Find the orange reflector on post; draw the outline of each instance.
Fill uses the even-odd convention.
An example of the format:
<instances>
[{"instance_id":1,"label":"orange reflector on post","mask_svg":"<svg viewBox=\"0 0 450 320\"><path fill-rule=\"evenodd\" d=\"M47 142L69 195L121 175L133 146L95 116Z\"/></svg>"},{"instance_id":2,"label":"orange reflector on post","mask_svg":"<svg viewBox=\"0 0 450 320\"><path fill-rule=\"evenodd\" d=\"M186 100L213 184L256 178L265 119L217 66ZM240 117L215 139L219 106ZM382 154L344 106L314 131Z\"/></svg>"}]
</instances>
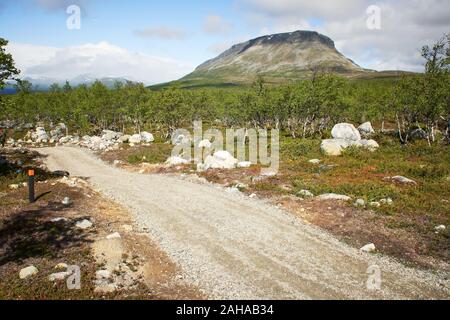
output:
<instances>
[{"instance_id":1,"label":"orange reflector on post","mask_svg":"<svg viewBox=\"0 0 450 320\"><path fill-rule=\"evenodd\" d=\"M28 171L28 176L32 177L35 176L35 171L31 169L29 170Z\"/></svg>"}]
</instances>

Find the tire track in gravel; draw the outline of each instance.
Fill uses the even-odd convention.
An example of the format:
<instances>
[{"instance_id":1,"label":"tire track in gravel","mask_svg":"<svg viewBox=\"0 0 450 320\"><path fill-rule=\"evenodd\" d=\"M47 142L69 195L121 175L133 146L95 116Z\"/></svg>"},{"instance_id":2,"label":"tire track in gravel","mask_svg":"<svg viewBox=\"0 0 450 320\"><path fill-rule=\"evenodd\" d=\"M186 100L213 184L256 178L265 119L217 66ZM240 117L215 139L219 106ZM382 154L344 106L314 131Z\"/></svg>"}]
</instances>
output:
<instances>
[{"instance_id":1,"label":"tire track in gravel","mask_svg":"<svg viewBox=\"0 0 450 320\"><path fill-rule=\"evenodd\" d=\"M178 263L183 270L185 281L197 285L213 298L232 299L422 299L430 298L450 299L449 281L447 275L431 273L406 267L390 258L362 253L344 244L320 229L304 223L297 218L261 200L251 199L239 194L230 194L212 185L201 185L170 176L138 174L111 167L97 158L88 150L69 147L57 147L37 150L48 156L45 161L50 170L68 170L72 176L86 177L95 188L126 207L133 213L137 224L148 229L152 237L174 262ZM380 266L382 273L382 290L368 290L366 283L368 279L367 269L371 265Z\"/></svg>"}]
</instances>

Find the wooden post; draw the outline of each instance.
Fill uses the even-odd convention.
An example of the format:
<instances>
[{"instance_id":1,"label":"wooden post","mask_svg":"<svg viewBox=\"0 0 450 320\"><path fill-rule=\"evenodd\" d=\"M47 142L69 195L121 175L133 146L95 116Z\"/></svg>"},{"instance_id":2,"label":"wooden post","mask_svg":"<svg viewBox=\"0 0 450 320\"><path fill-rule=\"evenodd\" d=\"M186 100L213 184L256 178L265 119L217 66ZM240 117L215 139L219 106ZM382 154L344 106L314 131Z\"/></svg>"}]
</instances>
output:
<instances>
[{"instance_id":1,"label":"wooden post","mask_svg":"<svg viewBox=\"0 0 450 320\"><path fill-rule=\"evenodd\" d=\"M34 181L35 171L31 169L29 170L28 171L28 178L29 196L29 201L30 203L34 203L35 201L35 190L34 186L35 180Z\"/></svg>"}]
</instances>

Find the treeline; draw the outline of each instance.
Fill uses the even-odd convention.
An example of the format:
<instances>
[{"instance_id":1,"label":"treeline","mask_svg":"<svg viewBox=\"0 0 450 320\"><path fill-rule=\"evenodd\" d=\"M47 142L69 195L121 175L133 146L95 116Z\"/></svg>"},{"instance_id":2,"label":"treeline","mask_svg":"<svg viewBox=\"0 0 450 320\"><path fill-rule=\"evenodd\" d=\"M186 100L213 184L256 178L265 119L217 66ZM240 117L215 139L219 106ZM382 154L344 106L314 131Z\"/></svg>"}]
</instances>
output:
<instances>
[{"instance_id":1,"label":"treeline","mask_svg":"<svg viewBox=\"0 0 450 320\"><path fill-rule=\"evenodd\" d=\"M432 143L435 139L437 129L446 132L450 110L450 80L448 66L448 42L441 42L430 48L423 48L423 55L427 62L425 73L405 76L398 80L377 80L353 81L330 74L317 74L311 79L278 86L269 86L259 77L251 87L239 89L208 89L186 90L171 88L160 91L153 91L140 84L116 84L114 89L110 90L99 81L88 87L83 85L73 89L68 82L63 88L55 84L48 93L32 93L26 82L18 85L18 94L2 97L1 119L35 123L39 122L52 123L64 122L74 131L80 134L96 133L104 129L123 131L132 126L136 132L146 128L157 130L168 136L175 129L191 125L194 120L225 126L278 128L286 131L294 137L308 137L327 133L335 123L346 121L360 123L366 121L388 122L396 124L402 143L408 142L410 131L416 128L422 128Z\"/></svg>"}]
</instances>

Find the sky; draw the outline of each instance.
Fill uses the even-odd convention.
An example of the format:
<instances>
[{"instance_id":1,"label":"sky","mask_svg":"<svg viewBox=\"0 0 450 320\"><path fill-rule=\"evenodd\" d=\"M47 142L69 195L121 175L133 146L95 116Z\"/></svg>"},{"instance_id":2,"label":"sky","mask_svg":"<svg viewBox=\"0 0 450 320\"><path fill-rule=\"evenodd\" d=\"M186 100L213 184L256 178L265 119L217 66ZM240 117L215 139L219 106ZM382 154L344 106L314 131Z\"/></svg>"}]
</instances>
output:
<instances>
[{"instance_id":1,"label":"sky","mask_svg":"<svg viewBox=\"0 0 450 320\"><path fill-rule=\"evenodd\" d=\"M314 30L328 36L335 41L337 49L362 67L378 70L396 70L421 71L423 67L420 51L421 46L435 42L446 33L450 33L450 0L444 0L280 0L199 0L195 1L179 0L152 1L137 0L0 0L0 36L10 41L7 49L13 56L24 77L39 77L69 80L81 75L90 75L94 77L124 77L130 80L153 84L175 80L194 70L196 66L216 56L233 45L262 35L300 30ZM372 22L369 28L367 20Z\"/></svg>"}]
</instances>

